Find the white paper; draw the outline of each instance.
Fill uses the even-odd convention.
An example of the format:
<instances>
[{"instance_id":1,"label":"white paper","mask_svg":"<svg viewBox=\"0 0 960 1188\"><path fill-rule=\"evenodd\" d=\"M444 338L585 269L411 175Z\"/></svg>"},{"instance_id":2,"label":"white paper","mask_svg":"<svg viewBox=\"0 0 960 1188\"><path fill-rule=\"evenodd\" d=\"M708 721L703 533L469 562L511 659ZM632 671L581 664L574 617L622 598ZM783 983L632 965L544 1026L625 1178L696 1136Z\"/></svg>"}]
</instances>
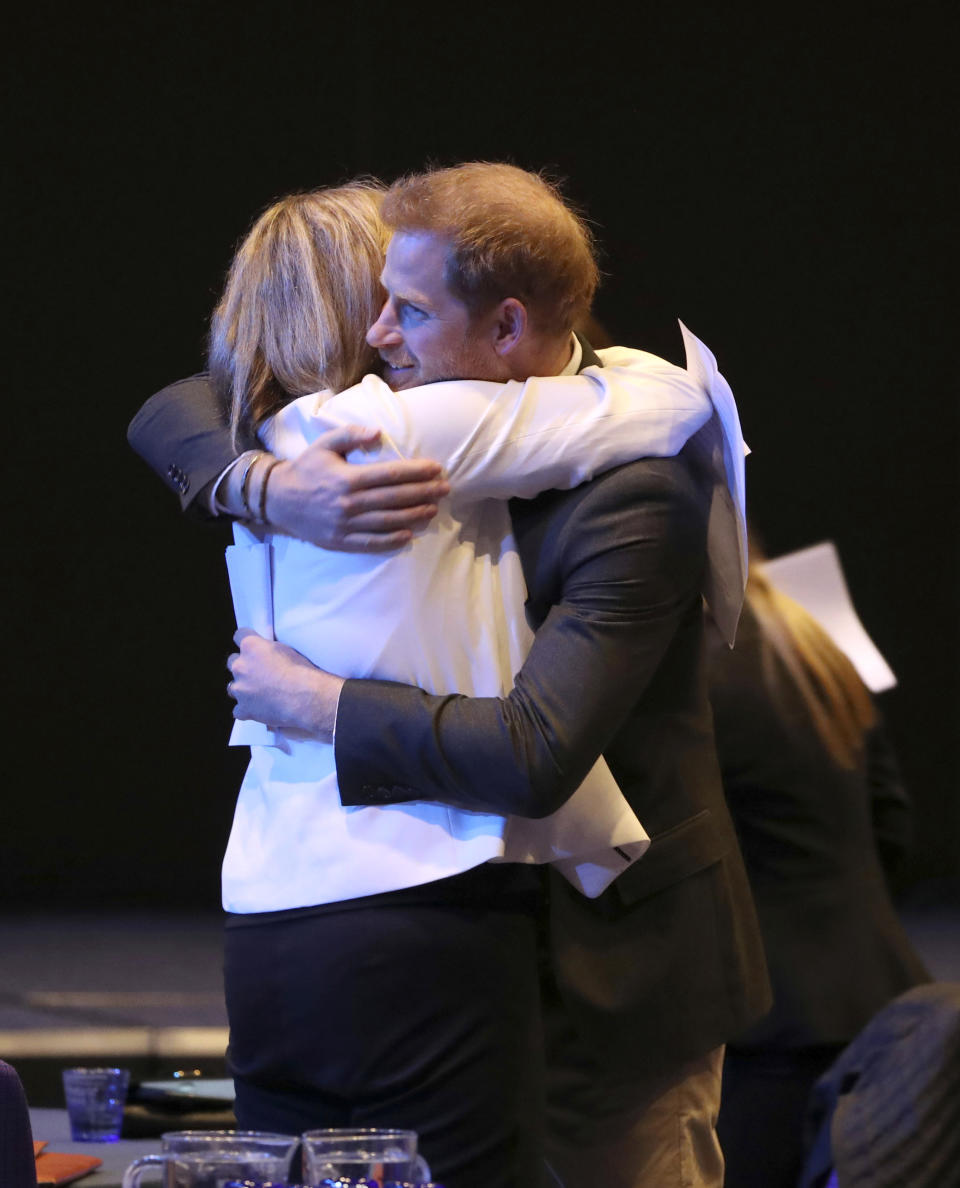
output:
<instances>
[{"instance_id":1,"label":"white paper","mask_svg":"<svg viewBox=\"0 0 960 1188\"><path fill-rule=\"evenodd\" d=\"M238 540L248 540L253 543L238 543L224 550L236 619L238 628L250 629L267 639L274 639L271 545L258 540L249 529L236 524L234 537ZM271 730L262 723L251 720L235 720L229 741L229 746L286 746L282 734Z\"/></svg>"},{"instance_id":2,"label":"white paper","mask_svg":"<svg viewBox=\"0 0 960 1188\"><path fill-rule=\"evenodd\" d=\"M747 573L747 550L744 458L749 451L743 439L735 400L728 384L717 368L715 356L680 322L688 371L708 393L715 413L690 440L687 447L697 454L714 477L707 526L707 564L703 591L714 621L728 645L732 647L745 593Z\"/></svg>"},{"instance_id":3,"label":"white paper","mask_svg":"<svg viewBox=\"0 0 960 1188\"><path fill-rule=\"evenodd\" d=\"M876 694L897 685L895 675L859 620L850 597L837 550L832 541L826 541L766 562L764 568L775 585L802 606L817 620L834 642L847 656L868 688Z\"/></svg>"},{"instance_id":4,"label":"white paper","mask_svg":"<svg viewBox=\"0 0 960 1188\"><path fill-rule=\"evenodd\" d=\"M589 898L596 898L626 869L649 849L649 837L616 783L602 757L593 767L577 790L559 810L545 818L535 819L512 817L508 821L503 861L550 863L578 890Z\"/></svg>"}]
</instances>

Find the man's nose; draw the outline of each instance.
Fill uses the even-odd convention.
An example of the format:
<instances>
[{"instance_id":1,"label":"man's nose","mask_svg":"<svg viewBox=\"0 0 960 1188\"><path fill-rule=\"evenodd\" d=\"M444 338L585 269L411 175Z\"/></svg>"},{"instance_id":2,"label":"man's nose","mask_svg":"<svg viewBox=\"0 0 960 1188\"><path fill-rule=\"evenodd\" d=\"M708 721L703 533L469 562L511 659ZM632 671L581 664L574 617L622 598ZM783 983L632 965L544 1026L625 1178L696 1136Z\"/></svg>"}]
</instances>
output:
<instances>
[{"instance_id":1,"label":"man's nose","mask_svg":"<svg viewBox=\"0 0 960 1188\"><path fill-rule=\"evenodd\" d=\"M376 349L400 344L402 340L393 310L392 303L388 299L385 303L377 320L368 330L366 338L369 345Z\"/></svg>"}]
</instances>

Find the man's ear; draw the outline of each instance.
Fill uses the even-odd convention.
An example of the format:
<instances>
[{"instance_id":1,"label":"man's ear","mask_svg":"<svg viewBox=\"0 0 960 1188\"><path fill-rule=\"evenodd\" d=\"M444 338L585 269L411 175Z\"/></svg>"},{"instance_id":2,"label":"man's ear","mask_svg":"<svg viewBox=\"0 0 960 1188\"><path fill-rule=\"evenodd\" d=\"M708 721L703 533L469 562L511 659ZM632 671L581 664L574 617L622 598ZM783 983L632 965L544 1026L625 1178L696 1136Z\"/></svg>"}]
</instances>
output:
<instances>
[{"instance_id":1,"label":"man's ear","mask_svg":"<svg viewBox=\"0 0 960 1188\"><path fill-rule=\"evenodd\" d=\"M524 304L516 298L505 298L496 309L492 328L493 338L493 347L496 353L502 357L510 355L523 341L528 327L528 315Z\"/></svg>"}]
</instances>

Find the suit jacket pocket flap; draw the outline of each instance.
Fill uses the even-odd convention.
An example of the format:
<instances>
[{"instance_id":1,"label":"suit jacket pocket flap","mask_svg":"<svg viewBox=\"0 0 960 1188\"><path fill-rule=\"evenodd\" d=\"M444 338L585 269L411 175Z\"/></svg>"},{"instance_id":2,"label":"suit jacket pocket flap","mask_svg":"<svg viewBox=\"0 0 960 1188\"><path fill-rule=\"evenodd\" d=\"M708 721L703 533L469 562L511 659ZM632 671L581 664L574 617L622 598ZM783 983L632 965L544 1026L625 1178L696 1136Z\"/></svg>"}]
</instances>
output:
<instances>
[{"instance_id":1,"label":"suit jacket pocket flap","mask_svg":"<svg viewBox=\"0 0 960 1188\"><path fill-rule=\"evenodd\" d=\"M670 829L653 837L648 852L616 879L614 886L622 902L626 905L632 904L688 877L719 861L727 851L727 843L708 808L703 810Z\"/></svg>"}]
</instances>

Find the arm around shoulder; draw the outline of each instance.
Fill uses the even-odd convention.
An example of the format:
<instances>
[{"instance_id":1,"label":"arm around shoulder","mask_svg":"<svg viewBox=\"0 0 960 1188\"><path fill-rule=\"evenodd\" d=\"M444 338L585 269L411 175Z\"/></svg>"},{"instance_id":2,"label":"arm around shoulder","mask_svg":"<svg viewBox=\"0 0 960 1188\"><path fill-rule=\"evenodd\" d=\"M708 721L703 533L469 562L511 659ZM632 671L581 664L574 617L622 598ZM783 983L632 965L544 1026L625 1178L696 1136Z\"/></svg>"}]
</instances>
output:
<instances>
[{"instance_id":1,"label":"arm around shoulder","mask_svg":"<svg viewBox=\"0 0 960 1188\"><path fill-rule=\"evenodd\" d=\"M134 417L127 430L128 441L133 449L179 498L183 510L204 513L207 509L203 495L215 479L238 455L231 438L228 411L216 394L205 374L198 374L171 384L149 398Z\"/></svg>"}]
</instances>

